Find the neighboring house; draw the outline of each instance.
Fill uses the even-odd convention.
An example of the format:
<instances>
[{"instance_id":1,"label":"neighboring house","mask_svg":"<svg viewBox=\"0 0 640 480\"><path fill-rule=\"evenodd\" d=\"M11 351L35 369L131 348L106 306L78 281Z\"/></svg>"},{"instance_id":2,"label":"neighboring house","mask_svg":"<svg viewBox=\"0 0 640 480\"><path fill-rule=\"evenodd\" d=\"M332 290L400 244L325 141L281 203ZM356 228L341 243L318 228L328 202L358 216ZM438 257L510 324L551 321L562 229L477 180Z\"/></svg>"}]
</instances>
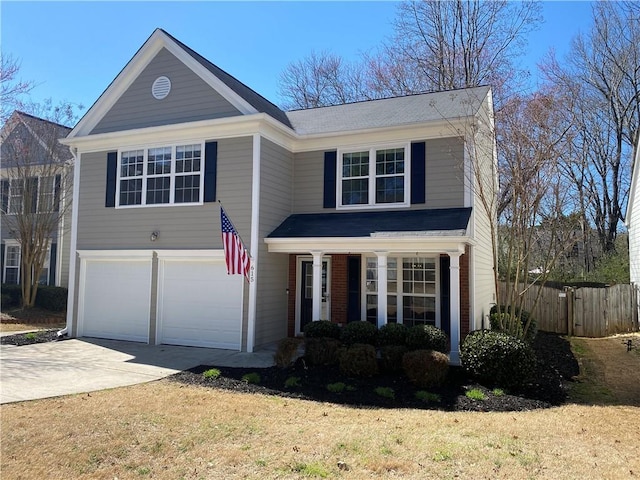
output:
<instances>
[{"instance_id":1,"label":"neighboring house","mask_svg":"<svg viewBox=\"0 0 640 480\"><path fill-rule=\"evenodd\" d=\"M40 284L45 285L68 286L69 264L70 215L66 215L65 198L61 193L68 187L63 183L70 177L65 173L71 171L73 157L68 147L59 143L58 139L67 136L72 129L22 112L15 111L2 128L0 150L1 165L0 172L1 220L0 226L1 252L1 264L0 271L2 284L19 284L22 274L20 263L22 250L16 222L26 219L24 208L28 208L34 216L43 215L52 217L54 222L43 269L39 279ZM27 202L24 197L27 191L31 197Z\"/></svg>"},{"instance_id":2,"label":"neighboring house","mask_svg":"<svg viewBox=\"0 0 640 480\"><path fill-rule=\"evenodd\" d=\"M387 99L286 113L161 29L155 31L66 138L76 157L71 266L73 270L66 333L72 336L90 336L163 344L177 344L251 351L257 347L300 334L306 322L323 319L341 323L365 319L380 325L390 322L437 325L451 334L453 364L458 362L459 341L469 331L481 327L495 297L490 219L473 192L481 185L491 200L496 187L491 91L486 87ZM226 273L221 241L220 202L252 255L251 281Z\"/></svg>"},{"instance_id":3,"label":"neighboring house","mask_svg":"<svg viewBox=\"0 0 640 480\"><path fill-rule=\"evenodd\" d=\"M640 289L640 132L639 130L636 144L631 184L625 222L628 229L629 237L630 278L631 283L637 285Z\"/></svg>"}]
</instances>

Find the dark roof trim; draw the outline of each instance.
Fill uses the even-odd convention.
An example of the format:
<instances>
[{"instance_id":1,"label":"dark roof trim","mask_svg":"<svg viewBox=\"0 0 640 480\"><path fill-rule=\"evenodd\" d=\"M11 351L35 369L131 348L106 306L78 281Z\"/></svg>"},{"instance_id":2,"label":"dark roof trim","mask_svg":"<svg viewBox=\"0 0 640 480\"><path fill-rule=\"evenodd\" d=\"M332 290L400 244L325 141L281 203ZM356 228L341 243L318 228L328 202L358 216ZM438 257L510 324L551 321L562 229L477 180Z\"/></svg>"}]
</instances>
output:
<instances>
[{"instance_id":1,"label":"dark roof trim","mask_svg":"<svg viewBox=\"0 0 640 480\"><path fill-rule=\"evenodd\" d=\"M370 212L359 212L316 214L292 214L267 237L269 238L309 238L332 237L368 237L375 233L392 232L417 232L450 231L463 230L467 228L471 213L471 208L432 209Z\"/></svg>"},{"instance_id":2,"label":"dark roof trim","mask_svg":"<svg viewBox=\"0 0 640 480\"><path fill-rule=\"evenodd\" d=\"M220 68L162 29L159 29L188 53L209 71L224 83L238 95L260 112L265 113L277 120L288 127L293 128L286 114L274 104L237 79Z\"/></svg>"}]
</instances>

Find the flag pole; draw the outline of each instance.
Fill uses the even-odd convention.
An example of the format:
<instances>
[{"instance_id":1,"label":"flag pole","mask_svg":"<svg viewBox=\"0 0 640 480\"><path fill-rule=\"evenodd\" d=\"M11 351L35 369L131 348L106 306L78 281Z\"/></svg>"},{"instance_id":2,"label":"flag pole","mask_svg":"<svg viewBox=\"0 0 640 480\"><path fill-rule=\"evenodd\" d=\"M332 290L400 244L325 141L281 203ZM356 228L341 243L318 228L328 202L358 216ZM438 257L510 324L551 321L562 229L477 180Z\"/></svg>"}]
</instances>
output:
<instances>
[{"instance_id":1,"label":"flag pole","mask_svg":"<svg viewBox=\"0 0 640 480\"><path fill-rule=\"evenodd\" d=\"M243 246L246 250L246 244L239 233L238 229L237 229L232 221L228 215L226 215L227 220L230 222L237 235L242 243ZM218 200L219 205L222 210L224 209L222 204L221 200Z\"/></svg>"}]
</instances>

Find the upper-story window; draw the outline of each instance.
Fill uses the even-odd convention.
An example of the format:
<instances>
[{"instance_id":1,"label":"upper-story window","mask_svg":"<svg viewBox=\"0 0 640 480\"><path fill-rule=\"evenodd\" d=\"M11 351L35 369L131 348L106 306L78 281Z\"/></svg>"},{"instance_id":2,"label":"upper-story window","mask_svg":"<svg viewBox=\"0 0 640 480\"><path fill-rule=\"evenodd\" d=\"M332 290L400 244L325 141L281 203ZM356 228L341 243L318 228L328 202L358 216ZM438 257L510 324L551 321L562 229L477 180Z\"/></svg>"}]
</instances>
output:
<instances>
[{"instance_id":1,"label":"upper-story window","mask_svg":"<svg viewBox=\"0 0 640 480\"><path fill-rule=\"evenodd\" d=\"M120 151L118 174L118 207L181 204L198 204L203 202L203 144L190 144L158 147L125 151Z\"/></svg>"},{"instance_id":2,"label":"upper-story window","mask_svg":"<svg viewBox=\"0 0 640 480\"><path fill-rule=\"evenodd\" d=\"M10 214L43 213L58 212L60 199L60 176L43 176L37 177L2 179L0 182L0 197L2 212Z\"/></svg>"},{"instance_id":3,"label":"upper-story window","mask_svg":"<svg viewBox=\"0 0 640 480\"><path fill-rule=\"evenodd\" d=\"M409 204L409 196L408 147L403 145L380 148L375 148L340 151L338 165L339 175L338 196L338 207L349 208L380 206L405 206Z\"/></svg>"}]
</instances>

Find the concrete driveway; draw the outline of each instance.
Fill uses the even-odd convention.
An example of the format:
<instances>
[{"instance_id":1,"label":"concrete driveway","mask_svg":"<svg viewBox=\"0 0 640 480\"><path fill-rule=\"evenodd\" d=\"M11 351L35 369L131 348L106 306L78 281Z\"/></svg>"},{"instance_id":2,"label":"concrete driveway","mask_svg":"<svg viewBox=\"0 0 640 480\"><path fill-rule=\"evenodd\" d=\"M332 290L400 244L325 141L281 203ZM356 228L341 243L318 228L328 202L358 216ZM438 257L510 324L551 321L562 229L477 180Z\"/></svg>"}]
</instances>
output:
<instances>
[{"instance_id":1,"label":"concrete driveway","mask_svg":"<svg viewBox=\"0 0 640 480\"><path fill-rule=\"evenodd\" d=\"M0 346L0 404L88 392L142 383L159 379L202 364L207 365L258 368L273 365L273 350L265 350L251 353L202 348L161 345L155 346L130 342L82 338L15 347L7 345Z\"/></svg>"}]
</instances>

